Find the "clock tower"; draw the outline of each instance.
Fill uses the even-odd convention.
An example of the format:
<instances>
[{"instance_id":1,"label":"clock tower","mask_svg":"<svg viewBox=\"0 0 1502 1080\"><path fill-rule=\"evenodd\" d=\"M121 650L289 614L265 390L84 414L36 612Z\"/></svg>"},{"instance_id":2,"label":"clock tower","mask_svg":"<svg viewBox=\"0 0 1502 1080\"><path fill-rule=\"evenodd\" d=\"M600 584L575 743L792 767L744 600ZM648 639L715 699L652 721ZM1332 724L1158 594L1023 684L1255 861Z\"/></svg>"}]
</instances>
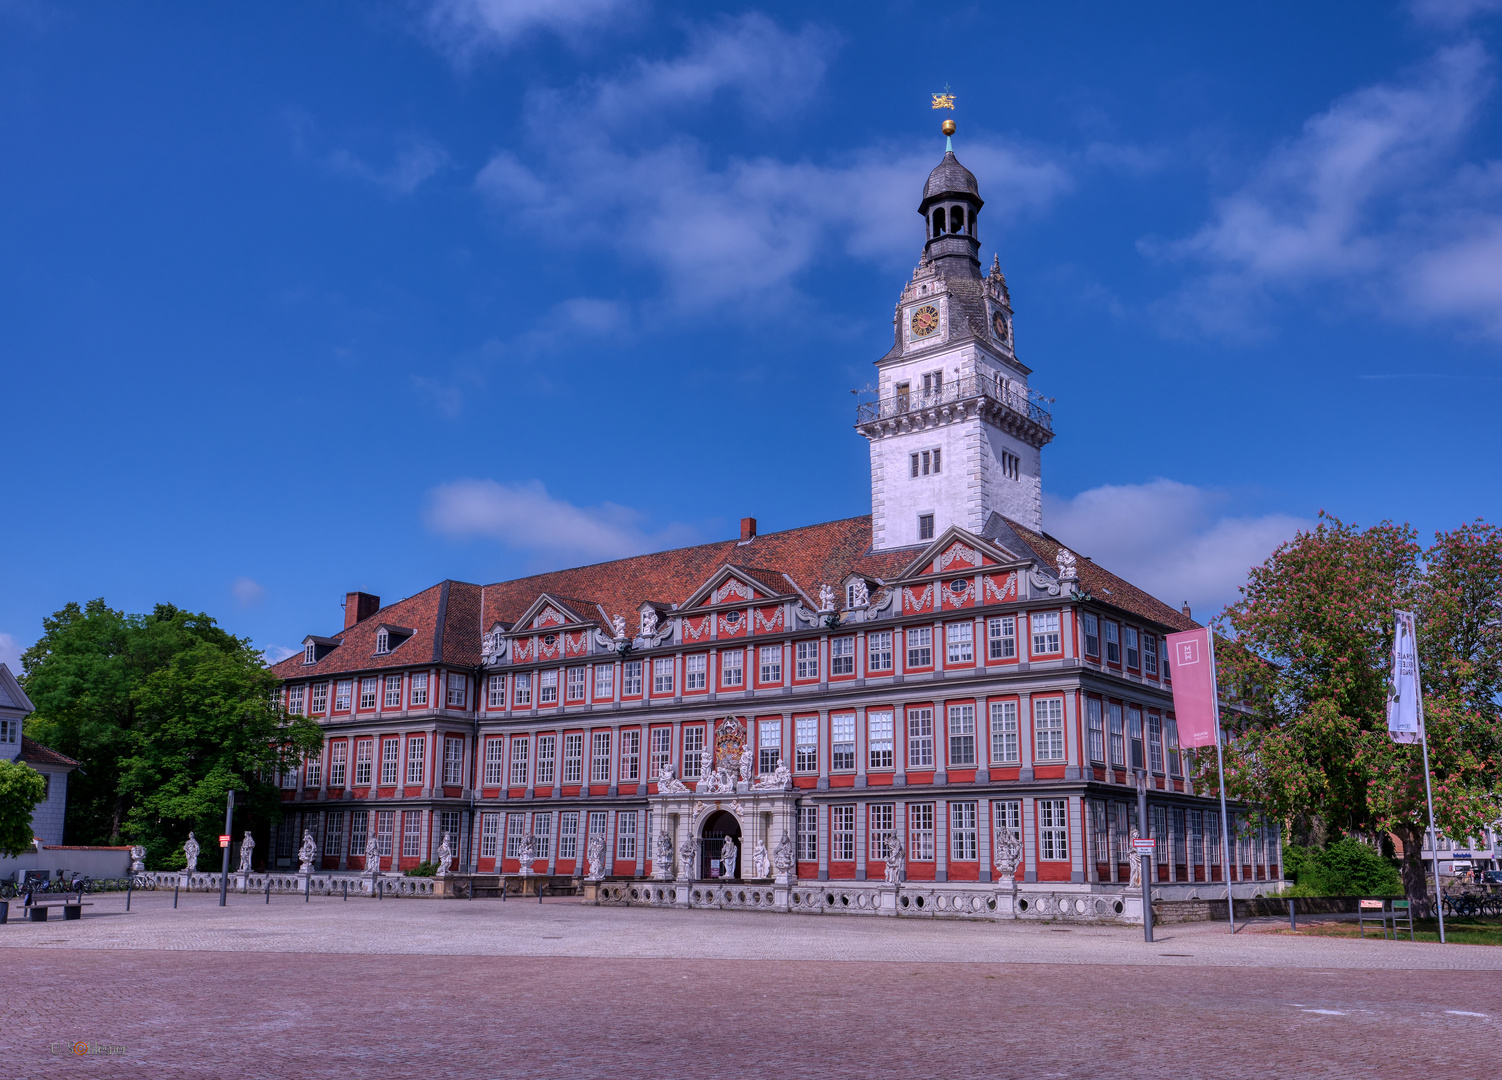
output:
<instances>
[{"instance_id":1,"label":"clock tower","mask_svg":"<svg viewBox=\"0 0 1502 1080\"><path fill-rule=\"evenodd\" d=\"M1034 399L1027 383L1031 371L1016 356L1009 291L997 257L984 275L979 260L978 216L983 207L975 177L949 150L927 179L918 210L925 220L926 238L920 261L896 304L894 346L879 361L876 395L859 403L857 428L870 442L873 548L879 550L923 544L954 524L982 536L996 514L1041 532L1041 448L1052 439L1051 416Z\"/></svg>"}]
</instances>

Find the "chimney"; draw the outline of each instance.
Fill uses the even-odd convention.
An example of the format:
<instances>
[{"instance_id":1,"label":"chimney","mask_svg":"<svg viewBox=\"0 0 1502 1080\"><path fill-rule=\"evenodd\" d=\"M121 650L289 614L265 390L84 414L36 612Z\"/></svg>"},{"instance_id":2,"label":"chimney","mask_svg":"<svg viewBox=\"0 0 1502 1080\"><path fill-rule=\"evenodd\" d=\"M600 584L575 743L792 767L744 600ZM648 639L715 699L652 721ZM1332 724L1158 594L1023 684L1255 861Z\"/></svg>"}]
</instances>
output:
<instances>
[{"instance_id":1,"label":"chimney","mask_svg":"<svg viewBox=\"0 0 1502 1080\"><path fill-rule=\"evenodd\" d=\"M362 592L351 592L346 594L344 606L345 612L345 618L344 625L346 629L374 614L380 607L380 597Z\"/></svg>"},{"instance_id":2,"label":"chimney","mask_svg":"<svg viewBox=\"0 0 1502 1080\"><path fill-rule=\"evenodd\" d=\"M742 517L740 525L740 538L742 542L751 540L757 535L757 523L755 517Z\"/></svg>"},{"instance_id":3,"label":"chimney","mask_svg":"<svg viewBox=\"0 0 1502 1080\"><path fill-rule=\"evenodd\" d=\"M1181 610L1183 615L1187 618L1192 618L1190 605L1186 599L1183 603Z\"/></svg>"}]
</instances>

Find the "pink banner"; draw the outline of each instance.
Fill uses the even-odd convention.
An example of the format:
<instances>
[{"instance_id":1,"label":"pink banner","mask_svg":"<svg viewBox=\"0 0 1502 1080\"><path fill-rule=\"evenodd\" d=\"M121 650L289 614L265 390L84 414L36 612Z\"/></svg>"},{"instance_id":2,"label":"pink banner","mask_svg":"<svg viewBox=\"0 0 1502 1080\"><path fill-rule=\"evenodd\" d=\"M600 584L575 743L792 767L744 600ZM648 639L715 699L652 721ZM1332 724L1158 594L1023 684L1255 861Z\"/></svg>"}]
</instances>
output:
<instances>
[{"instance_id":1,"label":"pink banner","mask_svg":"<svg viewBox=\"0 0 1502 1080\"><path fill-rule=\"evenodd\" d=\"M1168 659L1172 666L1174 706L1181 745L1186 748L1214 746L1217 741L1215 681L1208 627L1167 635Z\"/></svg>"}]
</instances>

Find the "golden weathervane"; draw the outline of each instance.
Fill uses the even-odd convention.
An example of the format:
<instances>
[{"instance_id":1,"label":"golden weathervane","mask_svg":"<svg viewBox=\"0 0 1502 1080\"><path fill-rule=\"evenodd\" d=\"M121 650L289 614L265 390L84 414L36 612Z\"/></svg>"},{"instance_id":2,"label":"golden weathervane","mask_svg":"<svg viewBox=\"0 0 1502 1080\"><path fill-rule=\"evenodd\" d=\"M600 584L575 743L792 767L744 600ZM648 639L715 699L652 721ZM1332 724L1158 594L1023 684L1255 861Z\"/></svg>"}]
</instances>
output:
<instances>
[{"instance_id":1,"label":"golden weathervane","mask_svg":"<svg viewBox=\"0 0 1502 1080\"><path fill-rule=\"evenodd\" d=\"M947 82L943 92L932 94L932 110L945 109L954 110L955 96L950 91ZM947 118L941 126L946 137L953 135L956 126L952 118ZM947 145L947 149L952 148Z\"/></svg>"}]
</instances>

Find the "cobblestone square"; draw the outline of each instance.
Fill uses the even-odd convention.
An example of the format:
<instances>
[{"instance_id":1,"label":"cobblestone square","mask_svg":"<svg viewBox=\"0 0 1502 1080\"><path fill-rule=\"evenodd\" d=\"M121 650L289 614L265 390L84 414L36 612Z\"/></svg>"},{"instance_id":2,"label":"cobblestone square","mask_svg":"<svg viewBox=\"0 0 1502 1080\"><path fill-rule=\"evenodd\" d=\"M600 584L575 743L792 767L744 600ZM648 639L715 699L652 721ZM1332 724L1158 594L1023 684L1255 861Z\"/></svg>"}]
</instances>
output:
<instances>
[{"instance_id":1,"label":"cobblestone square","mask_svg":"<svg viewBox=\"0 0 1502 1080\"><path fill-rule=\"evenodd\" d=\"M82 922L12 922L0 930L5 979L3 1041L9 1074L24 1077L291 1077L404 1076L931 1077L942 1073L1002 1077L1341 1077L1490 1076L1502 1050L1502 959L1491 949L1293 936L1266 922L1229 936L1223 923L1160 927L1152 945L1135 929L593 908L562 898L538 902L394 901L235 897L221 910L214 895L136 894L126 915L123 896L100 896ZM116 1053L75 1055L80 1040Z\"/></svg>"}]
</instances>

